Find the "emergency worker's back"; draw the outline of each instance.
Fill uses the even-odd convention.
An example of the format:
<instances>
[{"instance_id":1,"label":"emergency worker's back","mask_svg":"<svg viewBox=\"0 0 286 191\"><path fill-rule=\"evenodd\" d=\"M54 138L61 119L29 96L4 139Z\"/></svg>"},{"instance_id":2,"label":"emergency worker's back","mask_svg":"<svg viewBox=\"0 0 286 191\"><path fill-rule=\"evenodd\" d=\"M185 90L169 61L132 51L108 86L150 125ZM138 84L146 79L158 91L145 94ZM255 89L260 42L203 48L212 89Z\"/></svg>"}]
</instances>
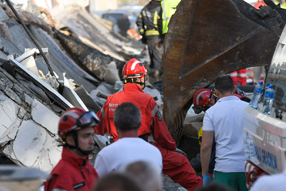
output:
<instances>
[{"instance_id":1,"label":"emergency worker's back","mask_svg":"<svg viewBox=\"0 0 286 191\"><path fill-rule=\"evenodd\" d=\"M139 107L141 114L141 119L142 123L139 129L139 135L147 134L151 134L150 127L152 120L152 118L158 110L158 106L154 100L150 95L146 94L139 88L137 84L125 84L124 86L124 90L117 93L109 96L107 100L108 105L105 106L109 108L104 108L104 110L108 112L104 114L109 120L107 121L111 124L108 126L115 127L113 119L114 119L114 114L115 110L120 104L125 102L129 102L133 103ZM113 134L114 140L118 139L117 133L115 132L117 134Z\"/></svg>"}]
</instances>

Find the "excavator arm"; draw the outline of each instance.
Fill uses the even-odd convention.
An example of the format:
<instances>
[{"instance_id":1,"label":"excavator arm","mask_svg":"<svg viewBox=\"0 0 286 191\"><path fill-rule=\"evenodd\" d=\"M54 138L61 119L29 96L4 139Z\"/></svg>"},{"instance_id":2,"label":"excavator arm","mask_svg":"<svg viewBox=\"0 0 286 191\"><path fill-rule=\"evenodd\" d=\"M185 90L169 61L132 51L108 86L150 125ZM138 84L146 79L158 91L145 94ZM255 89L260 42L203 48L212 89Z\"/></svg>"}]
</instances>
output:
<instances>
[{"instance_id":1,"label":"excavator arm","mask_svg":"<svg viewBox=\"0 0 286 191\"><path fill-rule=\"evenodd\" d=\"M270 2L271 6L263 7L258 10L242 0L217 0L213 1L205 0L182 0L178 7L169 24L169 30L166 36L164 46L164 52L162 60L163 72L164 116L165 121L174 140L179 144L183 130L183 123L187 112L192 103L192 98L195 92L200 89L206 87L212 83L218 75L249 67L262 66L269 66L277 43L280 35L285 24L283 13L285 12ZM269 0L264 1L269 4Z\"/></svg>"}]
</instances>

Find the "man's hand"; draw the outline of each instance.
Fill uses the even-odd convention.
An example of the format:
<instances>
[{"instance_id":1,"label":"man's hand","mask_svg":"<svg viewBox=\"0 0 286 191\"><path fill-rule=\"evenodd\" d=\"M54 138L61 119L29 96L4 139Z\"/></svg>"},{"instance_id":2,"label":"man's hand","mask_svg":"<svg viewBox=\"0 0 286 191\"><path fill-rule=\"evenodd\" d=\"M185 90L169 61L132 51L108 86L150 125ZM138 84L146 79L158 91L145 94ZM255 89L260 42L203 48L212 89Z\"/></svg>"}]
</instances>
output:
<instances>
[{"instance_id":1,"label":"man's hand","mask_svg":"<svg viewBox=\"0 0 286 191\"><path fill-rule=\"evenodd\" d=\"M157 46L159 49L162 45L162 40L160 39L159 38L157 42Z\"/></svg>"},{"instance_id":2,"label":"man's hand","mask_svg":"<svg viewBox=\"0 0 286 191\"><path fill-rule=\"evenodd\" d=\"M203 178L203 185L205 186L211 182L211 178L210 178L209 174L204 175L202 176Z\"/></svg>"}]
</instances>

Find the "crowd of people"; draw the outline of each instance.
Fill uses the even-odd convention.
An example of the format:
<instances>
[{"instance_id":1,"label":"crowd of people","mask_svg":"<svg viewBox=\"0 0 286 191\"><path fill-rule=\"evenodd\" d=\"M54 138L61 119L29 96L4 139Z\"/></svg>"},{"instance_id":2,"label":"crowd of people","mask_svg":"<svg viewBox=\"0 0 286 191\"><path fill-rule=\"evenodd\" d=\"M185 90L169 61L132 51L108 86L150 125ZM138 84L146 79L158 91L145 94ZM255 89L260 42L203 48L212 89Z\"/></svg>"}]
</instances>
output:
<instances>
[{"instance_id":1,"label":"crowd of people","mask_svg":"<svg viewBox=\"0 0 286 191\"><path fill-rule=\"evenodd\" d=\"M249 104L241 100L239 95L234 95L235 87L230 75L219 75L215 81L215 97L214 91L206 89L199 90L194 97L195 107L201 107L205 114L203 122L200 159L202 177L197 175L187 157L178 149L167 128L156 103L152 97L142 91L145 86L147 71L144 65L134 58L125 64L123 71L124 83L123 90L109 96L102 108L96 115L93 111L86 111L77 107L68 109L61 117L58 127L58 133L62 140L63 144L62 158L51 173L51 178L45 182L45 191L68 190L88 190L103 191L112 190L127 191L131 190L154 191L162 191L162 182L161 173L169 176L173 181L178 183L188 191L194 190L221 189L247 190L244 168L244 163L246 159L244 155L242 130L243 126L243 111ZM101 135L107 134L113 138L112 143L104 148L97 154L94 166L90 165L88 156L94 149L95 142L93 138L95 133ZM216 156L211 159L213 166L210 173L210 155ZM209 184L212 180L215 184Z\"/></svg>"}]
</instances>

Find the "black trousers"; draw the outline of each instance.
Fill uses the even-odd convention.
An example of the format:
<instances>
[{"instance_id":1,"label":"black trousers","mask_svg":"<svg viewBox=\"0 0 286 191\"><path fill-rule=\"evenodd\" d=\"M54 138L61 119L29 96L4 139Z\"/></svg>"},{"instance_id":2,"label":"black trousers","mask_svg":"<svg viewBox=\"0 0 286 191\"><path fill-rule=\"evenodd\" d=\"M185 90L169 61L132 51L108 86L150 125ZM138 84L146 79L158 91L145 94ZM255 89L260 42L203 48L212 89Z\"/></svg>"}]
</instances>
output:
<instances>
[{"instance_id":1,"label":"black trousers","mask_svg":"<svg viewBox=\"0 0 286 191\"><path fill-rule=\"evenodd\" d=\"M147 43L150 59L150 68L153 69L160 71L162 70L162 63L161 65L162 59L162 55L158 47L157 46L157 42L159 38L159 37L157 38L147 39L146 41L146 45Z\"/></svg>"}]
</instances>

